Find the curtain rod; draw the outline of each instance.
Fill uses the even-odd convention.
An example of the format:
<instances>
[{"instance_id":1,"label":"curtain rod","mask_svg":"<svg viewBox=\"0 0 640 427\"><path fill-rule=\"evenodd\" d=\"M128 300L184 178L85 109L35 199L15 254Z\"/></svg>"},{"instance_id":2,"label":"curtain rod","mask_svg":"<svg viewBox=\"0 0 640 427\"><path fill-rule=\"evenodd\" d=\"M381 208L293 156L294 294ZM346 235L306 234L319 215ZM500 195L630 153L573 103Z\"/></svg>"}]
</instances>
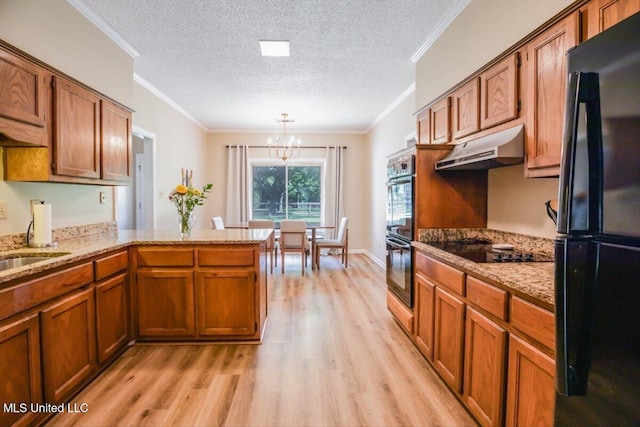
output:
<instances>
[{"instance_id":1,"label":"curtain rod","mask_svg":"<svg viewBox=\"0 0 640 427\"><path fill-rule=\"evenodd\" d=\"M306 146L302 145L300 149L320 148L324 148L335 149L335 146ZM258 146L254 145L248 145L245 147L250 148L269 148L269 146L267 145L262 145ZM242 147L242 145L226 145L226 148L235 148ZM347 146L342 146L341 148L345 149L349 148Z\"/></svg>"}]
</instances>

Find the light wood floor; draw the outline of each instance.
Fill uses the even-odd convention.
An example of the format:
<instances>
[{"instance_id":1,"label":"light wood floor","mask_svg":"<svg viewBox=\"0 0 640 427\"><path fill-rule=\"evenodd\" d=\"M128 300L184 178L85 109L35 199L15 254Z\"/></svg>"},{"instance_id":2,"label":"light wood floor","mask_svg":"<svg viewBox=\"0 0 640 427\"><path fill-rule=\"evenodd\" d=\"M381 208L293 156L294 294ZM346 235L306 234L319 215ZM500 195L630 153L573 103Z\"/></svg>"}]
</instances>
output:
<instances>
[{"instance_id":1,"label":"light wood floor","mask_svg":"<svg viewBox=\"0 0 640 427\"><path fill-rule=\"evenodd\" d=\"M284 276L277 268L269 278L269 317L264 342L260 345L162 345L138 344L129 349L91 384L71 401L77 405L87 403L89 411L83 414L60 414L48 425L125 426L144 425L311 426L456 426L476 425L394 321L386 308L385 270L363 255L351 254L347 271L343 269L337 256L321 257L321 271L308 270L302 278L298 259L287 260Z\"/></svg>"}]
</instances>

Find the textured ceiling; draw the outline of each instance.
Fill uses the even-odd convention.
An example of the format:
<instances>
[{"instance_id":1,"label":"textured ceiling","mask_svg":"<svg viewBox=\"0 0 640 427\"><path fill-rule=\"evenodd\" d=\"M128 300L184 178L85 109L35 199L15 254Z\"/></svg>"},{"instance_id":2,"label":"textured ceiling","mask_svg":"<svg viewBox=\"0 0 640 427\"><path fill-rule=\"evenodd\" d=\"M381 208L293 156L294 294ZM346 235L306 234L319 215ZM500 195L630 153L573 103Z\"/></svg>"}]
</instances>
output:
<instances>
[{"instance_id":1,"label":"textured ceiling","mask_svg":"<svg viewBox=\"0 0 640 427\"><path fill-rule=\"evenodd\" d=\"M381 113L415 82L415 64L409 59L433 31L460 4L459 0L125 0L85 0L83 1L141 54L134 61L135 72L182 108L209 130L261 130L279 128L275 120L285 111L297 122L290 127L297 131L364 132ZM260 57L259 39L290 40L291 57Z\"/></svg>"}]
</instances>

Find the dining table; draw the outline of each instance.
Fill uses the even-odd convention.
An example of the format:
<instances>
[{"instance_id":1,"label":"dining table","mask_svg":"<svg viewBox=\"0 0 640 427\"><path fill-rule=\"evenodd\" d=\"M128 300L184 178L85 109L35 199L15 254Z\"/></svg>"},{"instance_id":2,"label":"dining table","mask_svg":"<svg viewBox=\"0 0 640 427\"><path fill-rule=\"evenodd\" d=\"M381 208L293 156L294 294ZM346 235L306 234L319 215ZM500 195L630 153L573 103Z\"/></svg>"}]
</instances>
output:
<instances>
[{"instance_id":1,"label":"dining table","mask_svg":"<svg viewBox=\"0 0 640 427\"><path fill-rule=\"evenodd\" d=\"M311 247L310 251L311 261L311 265L312 269L316 269L317 265L315 262L315 245L317 237L317 230L331 230L335 229L335 226L327 225L307 225L307 229L311 231ZM238 224L225 225L225 228L232 229L244 229L248 228L248 223L236 223ZM279 230L279 227L276 227L276 230Z\"/></svg>"}]
</instances>

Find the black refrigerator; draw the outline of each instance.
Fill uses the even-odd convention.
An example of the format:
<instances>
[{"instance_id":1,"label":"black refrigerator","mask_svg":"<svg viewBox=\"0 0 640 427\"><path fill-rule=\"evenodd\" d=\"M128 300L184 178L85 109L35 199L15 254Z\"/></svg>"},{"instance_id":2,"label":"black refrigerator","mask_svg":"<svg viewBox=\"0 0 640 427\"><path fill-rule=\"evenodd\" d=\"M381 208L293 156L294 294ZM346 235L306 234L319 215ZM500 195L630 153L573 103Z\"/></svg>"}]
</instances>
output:
<instances>
[{"instance_id":1,"label":"black refrigerator","mask_svg":"<svg viewBox=\"0 0 640 427\"><path fill-rule=\"evenodd\" d=\"M567 104L559 191L558 236L555 243L556 378L555 426L640 426L640 14L635 14L568 52L568 67Z\"/></svg>"}]
</instances>

